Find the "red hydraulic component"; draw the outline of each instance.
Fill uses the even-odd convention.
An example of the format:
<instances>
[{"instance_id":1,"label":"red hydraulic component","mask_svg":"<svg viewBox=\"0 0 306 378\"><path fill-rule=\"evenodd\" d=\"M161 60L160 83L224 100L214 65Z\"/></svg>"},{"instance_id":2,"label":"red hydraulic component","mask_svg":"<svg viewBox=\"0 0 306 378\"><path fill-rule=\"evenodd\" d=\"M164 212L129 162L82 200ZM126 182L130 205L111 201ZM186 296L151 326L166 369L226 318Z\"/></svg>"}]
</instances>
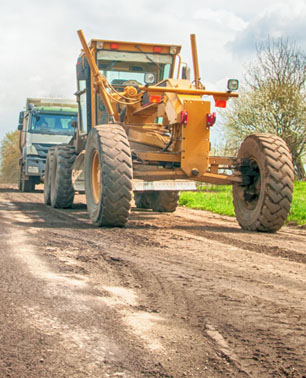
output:
<instances>
[{"instance_id":1,"label":"red hydraulic component","mask_svg":"<svg viewBox=\"0 0 306 378\"><path fill-rule=\"evenodd\" d=\"M206 123L207 127L212 127L216 121L216 114L215 112L213 113L208 113L206 117Z\"/></svg>"},{"instance_id":2,"label":"red hydraulic component","mask_svg":"<svg viewBox=\"0 0 306 378\"><path fill-rule=\"evenodd\" d=\"M182 110L180 114L180 123L186 125L187 125L188 119L188 112L186 110Z\"/></svg>"}]
</instances>

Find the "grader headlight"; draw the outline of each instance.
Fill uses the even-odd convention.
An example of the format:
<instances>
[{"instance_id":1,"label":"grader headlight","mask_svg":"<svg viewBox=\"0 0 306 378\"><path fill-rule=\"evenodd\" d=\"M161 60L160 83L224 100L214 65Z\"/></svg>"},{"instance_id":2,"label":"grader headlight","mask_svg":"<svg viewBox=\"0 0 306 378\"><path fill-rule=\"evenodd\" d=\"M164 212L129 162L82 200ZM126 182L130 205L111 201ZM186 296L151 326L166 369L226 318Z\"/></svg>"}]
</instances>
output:
<instances>
[{"instance_id":1,"label":"grader headlight","mask_svg":"<svg viewBox=\"0 0 306 378\"><path fill-rule=\"evenodd\" d=\"M227 83L227 89L229 92L233 91L238 90L239 84L239 80L235 79L229 79Z\"/></svg>"},{"instance_id":2,"label":"grader headlight","mask_svg":"<svg viewBox=\"0 0 306 378\"><path fill-rule=\"evenodd\" d=\"M146 84L151 84L155 83L155 77L154 73L146 73L144 77L144 80Z\"/></svg>"}]
</instances>

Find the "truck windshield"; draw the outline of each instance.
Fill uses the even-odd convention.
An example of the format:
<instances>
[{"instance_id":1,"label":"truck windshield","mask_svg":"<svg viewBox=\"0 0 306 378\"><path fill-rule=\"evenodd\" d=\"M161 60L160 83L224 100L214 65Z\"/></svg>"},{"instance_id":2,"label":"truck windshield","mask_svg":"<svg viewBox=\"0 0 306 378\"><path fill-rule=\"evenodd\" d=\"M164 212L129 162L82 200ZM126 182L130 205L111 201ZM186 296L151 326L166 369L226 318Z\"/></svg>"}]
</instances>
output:
<instances>
[{"instance_id":1,"label":"truck windshield","mask_svg":"<svg viewBox=\"0 0 306 378\"><path fill-rule=\"evenodd\" d=\"M154 54L139 52L109 51L102 50L97 52L97 61L99 70L107 79L112 85L116 86L133 85L137 83L141 85L150 84L152 85L169 77L170 72L173 62L173 58L171 55L161 54ZM150 81L149 83L145 81L146 74L150 74ZM133 83L128 83L129 81L133 81Z\"/></svg>"},{"instance_id":2,"label":"truck windshield","mask_svg":"<svg viewBox=\"0 0 306 378\"><path fill-rule=\"evenodd\" d=\"M28 132L34 133L45 134L73 135L74 133L74 129L71 125L71 121L76 120L76 116L72 114L54 114L38 113L34 116L32 116L31 124Z\"/></svg>"}]
</instances>

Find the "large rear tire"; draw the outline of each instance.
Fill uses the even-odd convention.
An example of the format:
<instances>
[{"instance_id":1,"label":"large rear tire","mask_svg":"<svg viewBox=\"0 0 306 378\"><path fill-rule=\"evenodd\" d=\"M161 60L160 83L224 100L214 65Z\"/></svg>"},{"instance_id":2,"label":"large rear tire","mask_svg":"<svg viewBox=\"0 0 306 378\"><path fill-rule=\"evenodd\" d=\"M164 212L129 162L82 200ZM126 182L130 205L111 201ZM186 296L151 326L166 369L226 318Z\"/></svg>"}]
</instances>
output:
<instances>
[{"instance_id":1,"label":"large rear tire","mask_svg":"<svg viewBox=\"0 0 306 378\"><path fill-rule=\"evenodd\" d=\"M51 205L51 168L52 166L54 153L55 147L51 147L48 151L46 161L45 171L44 178L44 203L47 205Z\"/></svg>"},{"instance_id":2,"label":"large rear tire","mask_svg":"<svg viewBox=\"0 0 306 378\"><path fill-rule=\"evenodd\" d=\"M280 137L270 134L255 134L247 137L243 142L238 153L238 157L242 162L240 170L242 174L243 181L242 185L235 184L233 187L233 199L236 216L241 227L246 230L268 232L275 232L282 227L289 213L292 198L294 175L292 161L290 153L286 144Z\"/></svg>"},{"instance_id":3,"label":"large rear tire","mask_svg":"<svg viewBox=\"0 0 306 378\"><path fill-rule=\"evenodd\" d=\"M74 146L68 145L60 145L55 147L54 152L51 169L50 182L51 180L50 193L50 198L51 206L57 208L68 208L72 207L74 196L74 189L72 183L72 168L75 158L76 154Z\"/></svg>"},{"instance_id":4,"label":"large rear tire","mask_svg":"<svg viewBox=\"0 0 306 378\"><path fill-rule=\"evenodd\" d=\"M134 192L134 200L137 208L142 209L151 209L152 207L152 203L151 199L152 195L152 192Z\"/></svg>"},{"instance_id":5,"label":"large rear tire","mask_svg":"<svg viewBox=\"0 0 306 378\"><path fill-rule=\"evenodd\" d=\"M157 191L153 193L151 198L152 210L158 212L174 212L176 209L178 205L179 195L179 191Z\"/></svg>"},{"instance_id":6,"label":"large rear tire","mask_svg":"<svg viewBox=\"0 0 306 378\"><path fill-rule=\"evenodd\" d=\"M127 136L124 130L120 125L112 124L107 125L97 126L90 131L88 135L86 146L84 166L85 182L85 189L88 212L92 223L98 226L110 226L121 227L125 225L128 220L129 213L131 208L132 192L132 161L130 148Z\"/></svg>"},{"instance_id":7,"label":"large rear tire","mask_svg":"<svg viewBox=\"0 0 306 378\"><path fill-rule=\"evenodd\" d=\"M174 212L178 205L179 195L179 191L149 191L145 192L134 192L134 197L135 203L137 208L142 209L151 209L157 212Z\"/></svg>"}]
</instances>

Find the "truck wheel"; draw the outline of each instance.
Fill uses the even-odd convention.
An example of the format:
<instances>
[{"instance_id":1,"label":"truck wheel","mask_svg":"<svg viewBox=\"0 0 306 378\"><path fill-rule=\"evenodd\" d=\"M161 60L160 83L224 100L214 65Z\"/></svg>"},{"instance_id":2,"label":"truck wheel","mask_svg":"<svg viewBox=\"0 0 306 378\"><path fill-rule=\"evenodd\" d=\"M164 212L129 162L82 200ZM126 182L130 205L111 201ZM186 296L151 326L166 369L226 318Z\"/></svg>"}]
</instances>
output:
<instances>
[{"instance_id":1,"label":"truck wheel","mask_svg":"<svg viewBox=\"0 0 306 378\"><path fill-rule=\"evenodd\" d=\"M72 183L72 168L75 158L76 154L74 146L68 145L60 145L55 147L53 157L51 168L50 183L50 198L51 206L57 208L68 208L72 207L74 196L74 189Z\"/></svg>"},{"instance_id":2,"label":"truck wheel","mask_svg":"<svg viewBox=\"0 0 306 378\"><path fill-rule=\"evenodd\" d=\"M53 159L55 147L51 147L48 151L47 156L45 169L44 180L44 203L47 205L51 205L51 170Z\"/></svg>"},{"instance_id":3,"label":"truck wheel","mask_svg":"<svg viewBox=\"0 0 306 378\"><path fill-rule=\"evenodd\" d=\"M30 180L24 180L23 178L22 183L22 189L20 189L24 192L31 192L35 190L35 185L34 180L33 182L31 178L28 179Z\"/></svg>"},{"instance_id":4,"label":"truck wheel","mask_svg":"<svg viewBox=\"0 0 306 378\"><path fill-rule=\"evenodd\" d=\"M152 195L152 192L134 192L134 200L137 208L144 209L151 209L152 207L152 203L151 199Z\"/></svg>"},{"instance_id":5,"label":"truck wheel","mask_svg":"<svg viewBox=\"0 0 306 378\"><path fill-rule=\"evenodd\" d=\"M176 209L178 205L179 195L179 191L156 191L151 195L152 210L158 212L174 212Z\"/></svg>"},{"instance_id":6,"label":"truck wheel","mask_svg":"<svg viewBox=\"0 0 306 378\"><path fill-rule=\"evenodd\" d=\"M35 184L34 180L30 178L27 180L24 179L24 174L23 170L24 168L22 164L20 166L18 177L18 189L24 192L30 192L35 190Z\"/></svg>"},{"instance_id":7,"label":"truck wheel","mask_svg":"<svg viewBox=\"0 0 306 378\"><path fill-rule=\"evenodd\" d=\"M18 178L18 190L20 190L21 192L22 188L23 172L23 167L21 163L19 167Z\"/></svg>"},{"instance_id":8,"label":"truck wheel","mask_svg":"<svg viewBox=\"0 0 306 378\"><path fill-rule=\"evenodd\" d=\"M111 124L96 127L91 130L88 135L86 146L84 166L85 184L85 191L89 216L93 224L100 226L116 226L121 227L125 225L128 219L131 206L132 194L132 164L131 153L128 140L125 132L121 125Z\"/></svg>"},{"instance_id":9,"label":"truck wheel","mask_svg":"<svg viewBox=\"0 0 306 378\"><path fill-rule=\"evenodd\" d=\"M18 189L20 186L20 190L24 192L31 192L35 190L35 183L33 179L31 177L27 180L26 181L24 177L23 166L21 165L19 177L18 182Z\"/></svg>"},{"instance_id":10,"label":"truck wheel","mask_svg":"<svg viewBox=\"0 0 306 378\"><path fill-rule=\"evenodd\" d=\"M292 197L294 175L292 162L290 153L286 144L280 137L270 134L255 134L247 137L243 142L238 153L238 157L242 162L240 169L243 181L242 184L235 184L233 187L233 199L236 216L241 227L246 230L268 232L275 232L281 228L289 214Z\"/></svg>"}]
</instances>

